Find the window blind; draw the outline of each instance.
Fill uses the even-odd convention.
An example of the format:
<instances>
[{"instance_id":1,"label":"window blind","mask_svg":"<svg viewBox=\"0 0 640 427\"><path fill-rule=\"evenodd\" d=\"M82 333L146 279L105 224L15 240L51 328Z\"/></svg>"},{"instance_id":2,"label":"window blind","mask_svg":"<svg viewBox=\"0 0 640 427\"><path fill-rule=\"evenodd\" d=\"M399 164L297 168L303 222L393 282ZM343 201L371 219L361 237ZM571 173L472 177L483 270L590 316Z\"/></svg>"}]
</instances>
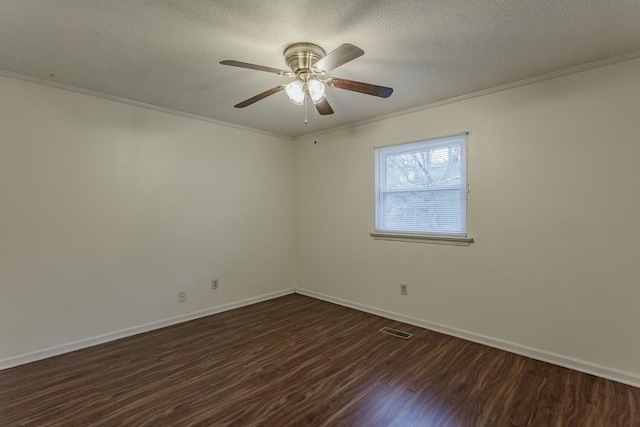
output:
<instances>
[{"instance_id":1,"label":"window blind","mask_svg":"<svg viewBox=\"0 0 640 427\"><path fill-rule=\"evenodd\" d=\"M375 231L391 231L405 233L445 234L466 235L467 175L467 145L468 133L412 143L376 148L375 153L376 186Z\"/></svg>"}]
</instances>

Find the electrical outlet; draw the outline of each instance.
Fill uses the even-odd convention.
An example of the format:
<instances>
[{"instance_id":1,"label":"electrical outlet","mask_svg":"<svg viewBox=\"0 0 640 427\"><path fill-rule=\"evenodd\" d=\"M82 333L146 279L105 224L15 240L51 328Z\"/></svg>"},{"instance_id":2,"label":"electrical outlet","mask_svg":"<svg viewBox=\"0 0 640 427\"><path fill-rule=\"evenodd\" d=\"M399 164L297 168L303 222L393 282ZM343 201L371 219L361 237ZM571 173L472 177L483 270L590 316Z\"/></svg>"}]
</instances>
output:
<instances>
[{"instance_id":1,"label":"electrical outlet","mask_svg":"<svg viewBox=\"0 0 640 427\"><path fill-rule=\"evenodd\" d=\"M186 291L183 291L179 292L179 302L185 302L186 300Z\"/></svg>"},{"instance_id":2,"label":"electrical outlet","mask_svg":"<svg viewBox=\"0 0 640 427\"><path fill-rule=\"evenodd\" d=\"M408 289L406 284L400 284L400 291L401 295L407 296L408 294Z\"/></svg>"},{"instance_id":3,"label":"electrical outlet","mask_svg":"<svg viewBox=\"0 0 640 427\"><path fill-rule=\"evenodd\" d=\"M212 279L212 289L218 289L219 285L218 283L218 279Z\"/></svg>"}]
</instances>

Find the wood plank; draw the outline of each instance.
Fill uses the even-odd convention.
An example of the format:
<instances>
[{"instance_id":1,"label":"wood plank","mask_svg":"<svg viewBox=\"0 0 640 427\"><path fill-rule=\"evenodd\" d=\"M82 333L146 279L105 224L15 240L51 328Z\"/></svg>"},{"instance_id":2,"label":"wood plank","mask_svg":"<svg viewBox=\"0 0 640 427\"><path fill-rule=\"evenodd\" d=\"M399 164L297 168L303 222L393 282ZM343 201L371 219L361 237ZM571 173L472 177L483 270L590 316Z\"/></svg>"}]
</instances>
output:
<instances>
[{"instance_id":1,"label":"wood plank","mask_svg":"<svg viewBox=\"0 0 640 427\"><path fill-rule=\"evenodd\" d=\"M427 426L431 425L472 426L627 426L640 425L640 389L628 386L343 307L299 295L288 296L108 343L0 372L0 426L137 425L314 426ZM409 341L378 332L383 325L415 334Z\"/></svg>"}]
</instances>

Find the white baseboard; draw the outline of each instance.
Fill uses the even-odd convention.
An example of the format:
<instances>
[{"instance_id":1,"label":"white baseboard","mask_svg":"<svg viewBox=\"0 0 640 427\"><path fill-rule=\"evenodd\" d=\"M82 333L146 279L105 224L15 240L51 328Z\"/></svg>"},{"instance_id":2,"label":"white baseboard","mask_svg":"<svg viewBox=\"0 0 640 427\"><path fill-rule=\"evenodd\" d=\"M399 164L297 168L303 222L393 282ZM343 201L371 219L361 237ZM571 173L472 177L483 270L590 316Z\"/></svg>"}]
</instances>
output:
<instances>
[{"instance_id":1,"label":"white baseboard","mask_svg":"<svg viewBox=\"0 0 640 427\"><path fill-rule=\"evenodd\" d=\"M285 289L283 290L222 305L178 316L133 327L73 342L41 349L31 352L3 359L0 360L0 370L17 366L89 347L127 337L188 321L218 313L253 304L275 298L294 293L295 289Z\"/></svg>"},{"instance_id":2,"label":"white baseboard","mask_svg":"<svg viewBox=\"0 0 640 427\"><path fill-rule=\"evenodd\" d=\"M341 305L358 310L445 334L524 356L593 375L640 388L640 375L615 369L585 361L538 349L499 339L435 323L389 311L334 297L303 288L296 288L295 292L299 294Z\"/></svg>"}]
</instances>

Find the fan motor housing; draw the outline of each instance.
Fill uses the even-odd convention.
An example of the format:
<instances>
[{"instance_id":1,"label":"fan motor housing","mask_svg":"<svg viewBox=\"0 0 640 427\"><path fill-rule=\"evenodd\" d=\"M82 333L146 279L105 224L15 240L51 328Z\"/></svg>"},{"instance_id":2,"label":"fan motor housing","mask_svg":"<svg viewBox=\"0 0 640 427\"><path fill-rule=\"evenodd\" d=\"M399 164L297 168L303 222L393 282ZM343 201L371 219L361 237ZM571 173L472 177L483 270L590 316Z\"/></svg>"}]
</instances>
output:
<instances>
[{"instance_id":1,"label":"fan motor housing","mask_svg":"<svg viewBox=\"0 0 640 427\"><path fill-rule=\"evenodd\" d=\"M295 43L286 47L283 53L286 62L294 74L309 73L312 65L325 56L326 52L318 45L311 43Z\"/></svg>"}]
</instances>

